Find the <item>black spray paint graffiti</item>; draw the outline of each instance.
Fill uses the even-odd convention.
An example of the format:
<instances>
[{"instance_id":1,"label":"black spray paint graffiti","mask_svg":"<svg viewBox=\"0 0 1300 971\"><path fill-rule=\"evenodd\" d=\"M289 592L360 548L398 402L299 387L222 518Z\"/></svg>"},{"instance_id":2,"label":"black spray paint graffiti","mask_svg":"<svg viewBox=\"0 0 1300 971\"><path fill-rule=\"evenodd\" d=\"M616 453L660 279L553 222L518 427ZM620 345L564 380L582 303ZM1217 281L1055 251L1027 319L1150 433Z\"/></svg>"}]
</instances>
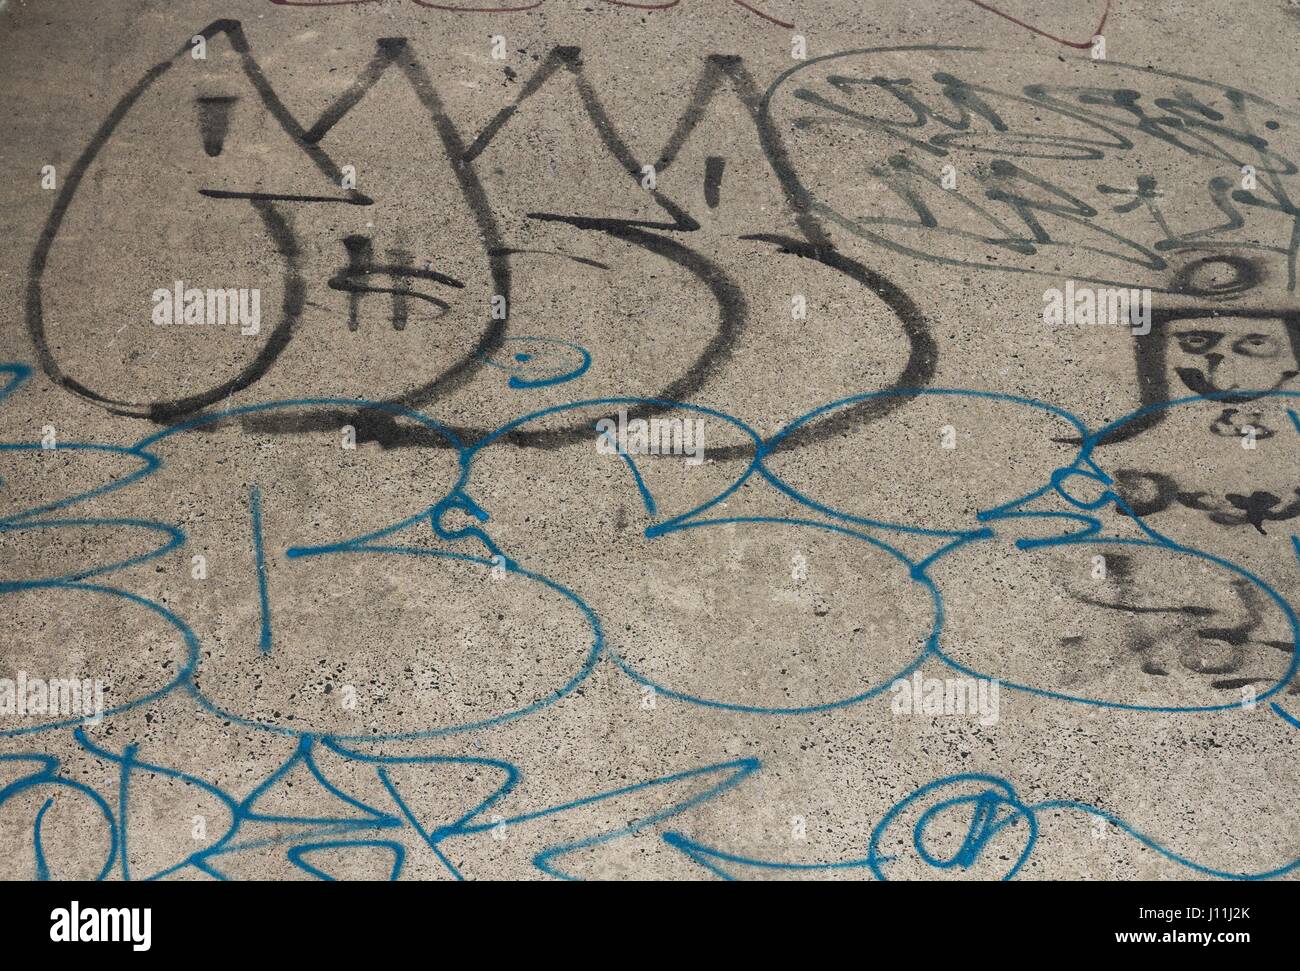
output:
<instances>
[{"instance_id":1,"label":"black spray paint graffiti","mask_svg":"<svg viewBox=\"0 0 1300 971\"><path fill-rule=\"evenodd\" d=\"M188 45L170 59L152 68L119 102L70 171L30 260L27 296L27 324L43 372L70 391L107 406L112 413L166 422L189 416L252 385L270 369L292 337L303 306L305 285L298 271L299 244L285 206L295 203L343 202L367 206L372 200L353 189L343 189L339 195L322 197L256 192L205 191L207 197L227 201L248 200L259 213L285 264L285 297L280 319L254 361L235 376L207 390L178 399L143 402L128 401L100 394L61 370L46 339L41 279L64 217L87 170L135 104L158 79L188 58ZM206 41L224 35L240 56L242 70L270 114L320 173L336 186L345 182L343 170L316 143L405 49L404 40L381 40L377 55L358 81L310 130L303 127L279 99L251 52L242 28L237 21L217 21L198 32ZM472 166L451 166L487 249L490 272L497 292L509 294L508 261L491 255L503 248L497 228ZM492 320L484 307L485 326L473 350L400 400L411 407L426 404L442 390L461 384L480 363L481 356L497 348L506 331L504 320ZM464 149L458 133L443 111L433 83L414 60L402 60L401 69L430 114L441 143L449 158L460 158Z\"/></svg>"},{"instance_id":2,"label":"black spray paint graffiti","mask_svg":"<svg viewBox=\"0 0 1300 971\"><path fill-rule=\"evenodd\" d=\"M1277 661L1276 651L1288 656L1295 647L1290 641L1279 640L1265 635L1266 604L1253 586L1239 579L1230 580L1214 607L1198 602L1155 601L1147 592L1135 593L1135 580L1141 585L1143 560L1126 553L1110 552L1104 558L1107 580L1099 594L1075 587L1069 593L1078 604L1114 612L1122 616L1122 642L1128 658L1146 678L1169 678L1175 664L1188 675L1210 678L1209 687L1215 691L1237 692L1245 686L1268 684L1271 680L1258 672ZM1069 635L1059 640L1063 651L1078 651L1084 638ZM1289 686L1289 694L1300 694L1300 679Z\"/></svg>"},{"instance_id":3,"label":"black spray paint graffiti","mask_svg":"<svg viewBox=\"0 0 1300 971\"><path fill-rule=\"evenodd\" d=\"M829 95L814 89L798 73L843 58L916 51L967 54L966 48L904 47L834 54L791 70L761 95L740 57L710 57L653 167L666 173L715 100L728 89L750 118L804 239L758 232L742 238L773 244L777 253L816 261L870 289L897 317L910 354L890 388L923 388L936 372L938 351L918 307L899 286L835 248L825 224L845 229L846 219L803 187L773 104L800 77L793 100L831 113L796 118L797 132L844 126L900 141L906 150L872 171L913 212L912 220L875 216L853 221L866 237L898 251L885 228L919 228L1027 257L1067 242L1048 221L1108 239L1105 249L1079 243L1084 252L1117 256L1132 268L1169 269L1162 252L1194 255L1175 270L1163 290L1222 303L1257 288L1267 273L1257 256L1224 250L1273 250L1288 256L1288 282L1294 284L1294 247L1269 247L1228 237L1246 224L1242 211L1271 207L1216 175L1208 183L1216 208L1230 217L1222 226L1173 234L1160 209L1162 191L1152 176L1139 175L1134 189L1098 182L1099 193L1125 199L1110 209L1118 215L1146 212L1164 235L1147 246L1099 225L1101 210L1027 167L1038 161L1094 162L1134 147L1137 133L1200 159L1237 164L1249 156L1276 199L1273 211L1295 217L1279 179L1296 171L1245 118L1249 110L1267 109L1265 128L1276 130L1288 112L1252 95L1189 78L1174 79L1220 97L1224 105L1180 87L1171 97L1149 99L1165 114L1149 114L1139 92L1125 88L1027 86L1016 94L964 79L949 71L932 73L937 92L927 99L910 77L828 75ZM220 20L201 32L205 38L227 37L261 103L313 166L334 184L346 184L342 169L320 144L392 68L406 80L425 108L477 229L495 294L510 307L510 258L530 251L506 245L475 163L527 100L561 80L572 83L599 142L633 181L643 168L609 116L574 47L556 47L502 109L471 139L446 114L434 85L402 39L384 39L354 82L308 127L297 121L265 78L238 23ZM41 277L65 214L87 169L144 92L188 54L184 49L152 70L118 104L69 175L32 257L27 299L29 329L44 373L68 389L117 413L171 424L228 400L266 375L294 335L307 295L293 213L298 204L370 205L373 200L352 188L319 195L203 188L201 194L219 204L246 201L259 216L285 265L281 314L254 360L215 386L179 397L134 401L93 389L61 369L46 337ZM1229 315L1186 307L1156 308L1151 335L1134 337L1138 392L1144 406L1177 394L1288 386L1300 371L1295 312L1244 310ZM717 306L718 324L693 363L652 397L683 402L705 389L743 333L750 310L741 288L720 264L672 234L698 232L699 221L663 191L652 186L647 193L667 219L631 219L533 211L528 217L606 236L667 260L706 286ZM411 299L447 311L444 298L412 289L416 279L463 291L463 281L432 268L416 269L409 251L391 249L385 262L376 262L368 236L346 237L347 265L326 282L347 295L347 327L356 331L364 294L387 293L393 329L405 330ZM444 448L446 440L385 413L322 408L300 415L250 415L241 422L252 431L286 433L355 426L361 441ZM465 384L502 346L509 332L509 314L491 315L485 305L471 349L444 370L383 402L409 408L425 407ZM992 236L944 227L927 195L939 182L917 159L955 157L960 150L997 156L976 171L983 199L946 189L940 194L997 227ZM1224 525L1262 525L1293 516L1291 504L1267 489L1231 492L1218 499L1152 478L1166 495ZM795 447L879 418L906 403L907 396L881 396L810 423L780 441L780 449ZM211 94L196 101L204 151L213 158L221 153L237 98ZM577 422L569 427L514 432L506 439L517 446L554 447L580 440L591 430ZM1241 413L1246 396L1226 402L1212 433L1233 436L1249 421L1263 438L1272 433L1257 417ZM1030 109L1082 128L1070 137L1018 131L1014 119ZM721 205L725 158L710 154L703 174L706 206ZM1155 410L1105 439L1109 445L1151 429L1167 412ZM904 111L901 118L857 104L865 95ZM753 448L742 444L713 450L719 460L746 457ZM485 427L452 427L466 443L479 440ZM632 417L650 417L664 408L647 405ZM1174 77L1147 71L1152 84ZM1256 374L1231 376L1244 363ZM993 269L1033 271L992 262Z\"/></svg>"},{"instance_id":4,"label":"black spray paint graffiti","mask_svg":"<svg viewBox=\"0 0 1300 971\"><path fill-rule=\"evenodd\" d=\"M1188 76L1108 61L1080 61L1068 69L1087 83L1029 84L1013 90L1000 79L1023 72L1023 59L1004 59L981 49L944 46L897 46L842 52L808 61L786 71L769 92L768 105L810 157L831 143L848 152L860 132L863 165L876 191L866 196L852 183L812 191L794 171L786 172L801 209L836 229L902 254L947 266L1012 273L1051 273L1062 252L1086 254L1112 267L1115 274L1089 276L1090 282L1129 286L1135 273L1148 278L1171 269L1171 256L1192 255L1194 262L1174 271L1172 281L1150 280L1152 288L1221 298L1259 281L1257 268L1241 270L1243 253L1281 255L1289 291L1295 291L1300 214L1285 184L1299 169L1269 141L1285 122L1295 125L1297 113L1246 91ZM1178 227L1166 211L1177 186L1162 186L1132 155L1145 146L1157 146L1207 173L1198 187L1177 197ZM1203 283L1206 252L1240 270L1227 286ZM941 56L953 65L949 70L897 74L899 58ZM1095 170L1093 194L1079 195L1079 170ZM1094 80L1098 70L1114 78L1110 87ZM943 166L961 179L944 184Z\"/></svg>"},{"instance_id":5,"label":"black spray paint graffiti","mask_svg":"<svg viewBox=\"0 0 1300 971\"><path fill-rule=\"evenodd\" d=\"M1138 568L1155 561L1151 570L1161 583L1152 594L1150 586L1145 588L1146 597L1134 597L1128 583L1119 583L1116 590L1103 588L1103 593L1074 594L1076 603L1131 618L1134 616L1170 621L1178 636L1177 646L1169 659L1159 655L1169 644L1146 633L1136 622L1124 626L1128 658L1148 679L1171 679L1180 669L1210 681L1207 687L1216 693L1277 682L1281 691L1280 675L1267 673L1270 664L1280 667L1279 658L1293 659L1295 641L1281 639L1272 632L1292 630L1291 615L1281 616L1282 599L1241 569L1226 570L1222 561L1215 564L1219 568L1218 592L1228 592L1210 601L1210 607L1179 590L1179 583L1197 576L1196 570L1170 568L1167 558L1188 552L1169 543L1130 544L1134 555L1112 555L1111 570L1117 582L1131 578ZM323 172L339 169L318 147L331 129L362 101L389 68L399 71L429 111L453 167L458 171L458 190L475 211L480 241L495 286L505 286L498 293L509 296L510 259L530 251L503 243L489 207L489 194L478 180L477 162L498 134L506 129L520 104L541 90L553 78L573 81L594 129L610 154L632 178L639 172L639 160L622 141L593 88L586 79L577 52L567 47L556 50L526 84L516 104L501 111L479 135L470 141L446 116L424 72L410 60L405 45L397 41L382 42L377 55L359 81L308 130L293 122L281 106L281 129L302 146L312 146L318 154L309 156ZM35 301L35 316L28 317L48 377L62 381L72 391L110 406L115 413L169 423L249 387L268 372L289 339L300 314L306 286L297 259L305 247L290 216L299 204L367 205L372 200L359 196L212 189L201 190L206 199L223 206L248 204L266 224L275 227L281 254L294 270L285 289L296 294L296 305L286 303L282 321L274 328L273 341L281 333L279 344L267 344L250 370L245 368L235 378L222 382L214 399L211 391L145 403L110 400L62 375L43 330L40 275L77 182L83 178L93 149L70 179L56 216L43 236L39 257L33 257L32 299ZM849 259L832 245L814 207L797 182L782 177L787 200L803 229L803 238L774 232L751 232L742 238L774 247L777 255L791 260L807 260L856 282L879 297L900 321L910 354L894 387L908 387L907 393L865 395L830 414L814 416L780 434L780 448L811 442L844 429L849 429L905 404L915 403L925 390L916 390L930 381L938 356L922 316L901 288L859 262ZM662 392L665 399L686 398L705 387L729 355L749 317L748 301L738 282L715 259L700 252L706 246L696 242L692 247L680 240L698 237L667 235L672 233L700 233L699 213L694 214L658 189L650 190L651 197L665 218L623 218L534 211L529 218L548 223L562 223L602 241L634 247L671 263L706 285L720 310L718 330L694 363ZM263 549L263 495L259 487L252 488L248 501L253 549L253 574L239 578L241 585L257 588L257 598L261 598L260 630L264 636L253 649L269 656L274 647L278 671L294 648L271 637L271 598L266 591L285 589L276 585L295 569L360 555L391 562L395 557L413 565L442 558L429 548L377 546L384 537L393 535L407 524L430 522L441 540L462 540L476 535L493 559L463 559L454 564L479 578L498 566L520 576L518 564L497 553L498 548L484 531L448 530L443 513L469 509L470 499L459 483L437 506L423 508L376 531L343 539L333 534L326 544ZM1018 515L1009 508L1015 503L979 503L964 511L967 530L937 533L924 524L875 524L886 536L890 533L923 533L940 546L926 559L912 559L885 543L843 528L837 534L840 541L858 544L851 559L853 572L897 574L897 580L917 598L921 625L890 645L911 655L919 646L924 646L913 666L923 659L936 661L945 619L959 619L962 612L974 613L973 629L992 628L989 616L978 612L1000 610L1003 603L1001 596L952 597L944 611L938 587L929 574L941 561L959 562L958 557L979 550L975 544L995 534L989 522L1001 529ZM1219 421L1223 437L1230 437L1244 416L1243 409L1254 406L1257 393L1239 393L1236 391L1256 387L1255 378L1236 378L1229 374L1229 366L1240 363L1263 361L1263 367L1281 368L1276 387L1294 375L1290 364L1282 362L1284 346L1275 336L1271 344L1261 321L1280 317L1264 312L1231 315L1246 321L1246 330L1233 334L1222 320L1205 321L1206 315L1183 309L1161 317L1160 328L1152 331L1164 344L1157 346L1153 340L1151 353L1163 355L1150 362L1150 374L1160 373L1163 390L1156 389L1153 400L1162 401L1169 398L1171 375L1190 389L1199 384L1207 392L1227 390ZM346 306L349 328L355 332L363 328L363 312L386 304L393 332L412 326L411 300L416 299L445 312L451 310L451 295L468 289L462 278L430 267L415 269L416 256L408 249L387 249L381 259L376 257L373 237L359 234L343 236L346 264L326 281L340 306ZM350 401L359 410L347 411L341 406L321 409L318 398L246 410L240 425L280 433L331 428L349 422L357 426L358 439L381 441L384 444L453 446L451 433L429 420L416 426L398 421L399 417L419 419L420 416L400 415L400 408L392 402L426 404L438 400L448 389L462 384L492 355L487 351L478 350L388 403ZM769 122L770 90L767 98L758 98L756 89L737 58L715 58L708 61L690 110L683 116L658 159L660 173L672 165L685 141L702 121L705 108L728 82L755 121L774 167L780 174L793 171L776 127ZM1057 186L1012 162L990 165L989 173L1004 179L1002 184L992 185L989 201L1006 206L1029 229L1029 237L1005 241L1007 249L1031 255L1035 247L1053 241L1043 215L1061 214L1029 201L1022 188L1012 183L1031 183L1047 193L1056 193ZM677 518L675 530L656 523L657 532L636 530L638 541L658 542L669 549L676 542L686 544L709 534L694 530L694 526L749 530L751 534L767 526L792 527L807 536L811 531L830 532L827 520L685 522L712 506L707 503ZM44 598L53 595L72 596L74 591L104 595L105 590L89 588L77 582L97 573L110 573L167 554L185 541L185 535L170 524L131 523L131 528L155 528L172 538L168 546L108 566L80 563L73 574L32 583ZM577 645L583 660L575 680L560 695L544 695L538 705L568 692L595 664L603 645L597 613L565 587L545 577L529 575L528 582L544 582L548 591L566 598L566 605L582 633ZM861 683L851 689L860 693L815 706L773 708L772 706L715 701L708 693L687 683L674 690L694 692L678 699L706 707L721 706L764 717L784 717L793 713L817 712L865 701ZM545 428L524 427L539 424L547 415L536 413L516 427L502 426L501 439L523 445L549 447L590 435L590 422L576 420L568 426ZM223 152L231 131L231 101L227 95L214 96L199 104L203 151L214 158ZM590 582L593 572L601 581L608 579L591 569L595 551L584 551L575 561L582 565L575 583L597 588L589 592L592 597L606 597L622 603L605 602L600 605L607 620L621 609L634 615L655 615L641 602L623 596L616 583ZM1255 265L1224 285L1211 272L1206 280L1207 264L1178 271L1186 290L1199 288L1206 297L1226 297L1249 288ZM75 736L78 744L111 762L121 761L120 802L123 807L129 802L126 781L134 772L166 776L168 780L179 780L181 775L135 758L135 749L118 737L125 749L121 759L92 748L83 731ZM1257 528L1268 519L1280 519L1287 512L1280 499L1261 490L1248 494L1230 493L1224 498ZM161 459L148 450L156 446L161 451L179 444L180 426L146 436L135 448L115 450L135 458L155 460L145 466L150 471L164 468ZM198 691L197 666L210 660L201 658L200 644L206 642L178 619L170 621L193 649L174 685L187 684L193 678L195 698L203 697ZM231 812L230 839L244 823L253 821L253 803L270 786L278 781L282 770L257 785L255 794L236 803L234 797L223 797ZM479 319L484 326L472 336L478 348L500 351L508 340L508 317L498 319L485 313ZM724 205L723 178L725 166L720 155L710 155L705 164L704 204L711 209ZM186 846L180 862L170 861L155 871L161 873L193 867L215 876L217 864L209 864L209 855L216 857L215 848ZM470 823L493 803L485 802L458 822L436 831L439 836L420 834L429 850L443 837L486 831L493 824ZM994 108L974 89L944 80L951 87L951 98L971 115L989 119ZM325 746L340 741L337 737L319 738L300 722L285 729L301 741L294 759L305 763L311 757L314 745ZM255 721L266 714L241 709L241 715L211 701L210 713L239 717L246 728L284 727L282 711L272 709L274 721ZM802 516L842 517L823 503L798 499L778 476L767 476L767 482L799 504ZM589 795L570 803L547 800L553 808L507 820L512 825L563 813L575 806L590 805L606 794ZM234 24L208 29L227 33L242 54L245 75L255 81L261 76ZM1050 681L1050 672L1042 674L1042 686L1020 687L1059 700L1064 686ZM522 547L532 557L558 569L561 555L544 547ZM492 505L498 509L511 503L525 505L544 500L528 492L501 498ZM393 875L402 869L402 846L395 842L371 841L370 848L382 847L394 853ZM1113 628L1106 624L1093 625L1094 649L1109 654L1109 645L1103 643ZM107 811L107 802L84 782L80 792L104 805L109 832L116 834L117 820ZM478 452L461 447L459 467L466 477L475 463ZM967 571L956 578L957 584L986 579L997 571L989 569ZM300 866L304 853L319 850L324 844L301 844L290 849L290 859ZM489 727L495 720L529 715L537 706L508 711L473 727ZM27 785L52 784L54 765L28 777ZM418 284L435 284L447 289L448 301L413 289ZM890 475L907 476L913 463L892 455ZM1011 455L989 463L993 471L988 480L1015 465ZM477 428L454 429L464 443L474 443L483 433ZM1138 194L1143 201L1157 198L1154 182L1139 182ZM984 398L1001 399L1018 407L1040 405L986 391ZM129 104L112 124L101 131L100 145L111 138L115 124L131 109ZM326 783L324 773L315 773L323 792L340 797L341 791ZM393 677L392 684L417 687L406 670ZM43 521L43 528L84 528L86 524ZM754 445L724 451L725 458L753 454ZM599 272L608 268L608 263L569 257ZM204 679L204 688L213 696L220 690L220 678ZM510 763L495 762L495 767L512 779L518 774ZM406 818L415 821L393 787L388 789ZM189 609L204 624L214 618L217 612ZM152 602L130 593L133 606L153 609ZM468 728L462 719L437 731L455 732ZM1067 535L1056 538L1071 555L1077 548ZM1009 648L1004 642L991 646L992 657L999 658ZM323 664L313 652L298 655L309 665ZM812 616L824 618L830 611L824 604L814 606ZM185 476L185 459L182 457L168 467ZM325 587L320 574L306 579L313 588ZM373 765L389 767L384 756L367 756ZM1046 573L1037 569L1024 570L1028 582ZM284 817L274 820L286 824L311 823L312 821ZM1193 710L1238 707L1213 697L1214 707ZM122 850L121 875L129 876L126 849ZM967 670L1000 672L1002 667L978 665ZM691 565L688 558L667 568L677 572ZM757 760L736 767L747 773L758 768ZM1079 646L1070 636L1059 639L1065 649ZM1025 597L1032 611L1048 602ZM545 852L533 859L547 873ZM354 807L363 805L352 793L343 796ZM388 732L397 737L403 726L386 724ZM362 596L357 599L370 606L382 598ZM631 824L616 835L635 832L642 823ZM515 644L506 637L503 646L516 656ZM1064 517L1070 529L1084 516ZM628 624L607 623L604 628L614 632ZM300 716L286 705L286 722ZM412 738L431 730L428 724L421 724ZM403 716L401 706L388 705L388 712ZM132 698L131 705L142 704L153 696ZM1047 487L1031 494L1035 498L1051 494ZM1204 497L1189 492L1191 502L1207 502ZM961 644L945 643L944 648L957 653ZM338 256L336 238L329 238L333 256ZM37 507L25 515L49 512L49 507ZM389 817L377 818L375 828L389 824ZM1071 422L1080 434L1086 434L1082 422ZM665 818L663 810L650 819L655 824ZM386 578L384 570L377 571L375 579L382 583ZM125 808L118 811L124 829L127 815ZM872 601L874 597L856 597L858 605ZM1057 486L1055 499L1066 500L1066 495ZM619 660L625 672L632 674L633 666ZM279 104L277 99L262 97L267 106ZM911 162L894 166L895 171L906 171ZM753 468L741 478L759 478ZM285 631L294 640L294 626L290 623ZM32 522L19 520L19 529L32 526ZM1030 547L1016 547L1017 555L1024 555ZM354 617L358 612L350 604L344 608ZM1046 636L1055 636L1056 631L1046 624ZM600 547L609 546L604 536L597 538ZM1200 593L1217 590L1214 586L1202 586ZM400 456L385 456L384 461L394 463ZM951 389L936 393L938 397L955 393ZM490 587L491 579L472 588ZM308 871L318 875L323 871L307 866ZM1201 557L1203 573L1209 557ZM654 406L639 413L655 414ZM628 532L625 522L615 531ZM1057 408L1056 417L1070 417ZM1164 568L1157 554L1166 554ZM277 603L292 599L280 594ZM1138 208L1124 203L1128 213ZM502 787L502 797L514 782ZM39 817L34 826L39 841ZM1113 666L1126 675L1123 664ZM588 626L592 637L588 654ZM660 780L644 783L646 786L658 785ZM115 862L110 854L106 870ZM508 517L500 517L498 523L508 523ZM294 763L285 762L285 774ZM257 848L259 843L251 838L248 842ZM642 675L632 676L643 685ZM329 629L329 635L345 640ZM914 517L910 509L901 514ZM394 286L375 285L390 281ZM861 562L871 566L861 571ZM583 845L593 845L594 837Z\"/></svg>"},{"instance_id":6,"label":"black spray paint graffiti","mask_svg":"<svg viewBox=\"0 0 1300 971\"><path fill-rule=\"evenodd\" d=\"M561 75L573 82L587 117L605 148L635 182L643 166L622 139L585 72L577 48L556 47L522 86L516 102L500 110L473 139L467 139L445 111L435 86L402 39L381 39L374 57L348 89L309 127L295 119L265 78L237 21L218 21L200 32L207 40L224 35L240 55L242 69L267 110L319 171L335 184L342 182L342 169L319 144L391 68L400 72L424 105L477 227L496 295L508 309L511 299L510 256L523 251L506 245L474 163L525 102ZM43 371L66 389L101 404L111 412L166 423L184 419L251 386L268 372L295 332L306 296L297 261L301 243L293 231L292 205L322 203L371 204L371 199L352 188L333 196L203 189L202 194L216 201L249 201L262 216L285 262L285 300L280 320L255 360L235 376L207 390L170 400L130 401L96 391L62 370L45 336L42 274L65 214L87 169L149 86L188 56L184 47L172 59L153 68L114 109L68 177L31 260L27 297L28 327ZM669 219L653 221L532 212L532 220L559 222L619 240L671 262L705 285L717 304L717 329L687 370L652 397L666 401L686 401L706 387L744 329L749 309L742 291L718 263L665 232L696 232L700 223L665 193L652 187L648 194ZM771 243L780 253L816 261L871 290L895 315L911 351L893 387L922 387L931 380L938 353L921 312L904 291L875 271L835 250L795 206L806 241L759 233L745 238ZM715 56L707 60L687 107L658 156L655 169L664 173L727 83L756 125L778 176L791 170L779 139L762 118L764 101L739 57ZM321 410L305 416L249 416L246 427L283 434L353 424L362 440L376 440L386 447L421 445L443 448L443 440L417 428L399 428L391 415ZM396 330L406 322L403 301L416 296L439 306L439 298L411 293L405 287L377 288L361 279L378 274L418 277L454 286L460 281L401 266L375 265L366 243L351 237L348 267L329 281L331 288L349 292L349 328L356 329L359 295L382 289L396 300L392 314ZM466 382L500 348L508 333L508 313L493 315L484 306L483 327L472 350L436 376L383 403L409 408L425 407ZM781 445L787 448L898 408L908 399L893 396L869 402L829 420L812 424ZM205 99L200 114L205 150L219 153L232 99ZM590 435L585 424L566 428L519 432L508 438L517 445L556 447ZM711 156L706 173L708 205L721 199L722 159ZM753 451L748 445L714 449L717 459L744 457ZM462 441L474 442L487 433L486 428L452 427ZM662 406L644 406L633 417L648 417L664 410ZM794 184L782 178L788 200L794 201Z\"/></svg>"},{"instance_id":7,"label":"black spray paint graffiti","mask_svg":"<svg viewBox=\"0 0 1300 971\"><path fill-rule=\"evenodd\" d=\"M1220 395L1225 407L1219 419L1230 426L1226 433L1239 436L1239 422L1233 422L1242 406L1260 397L1246 391L1289 390L1300 373L1300 311L1184 306L1153 309L1150 334L1133 336L1136 381L1142 408L1193 395ZM1102 444L1114 444L1156 427L1167 415L1167 409L1154 408L1143 417L1107 436Z\"/></svg>"},{"instance_id":8,"label":"black spray paint graffiti","mask_svg":"<svg viewBox=\"0 0 1300 971\"><path fill-rule=\"evenodd\" d=\"M349 294L348 313L348 330L359 330L361 297L365 294L388 294L391 298L391 322L394 330L405 330L408 319L408 299L422 300L444 312L449 308L447 302L437 297L412 290L411 280L425 280L456 289L464 289L464 282L428 268L415 269L413 254L406 250L392 248L386 253L390 262L381 265L375 262L371 238L361 235L351 235L342 240L348 259L348 265L328 281L329 288ZM396 285L385 287L373 286L362 281L376 275L388 278Z\"/></svg>"},{"instance_id":9,"label":"black spray paint graffiti","mask_svg":"<svg viewBox=\"0 0 1300 971\"><path fill-rule=\"evenodd\" d=\"M1293 390L1300 375L1300 313L1289 310L1188 306L1155 310L1150 334L1133 337L1137 383L1144 414L1101 438L1100 445L1113 446L1158 430L1170 415L1162 402L1207 395L1209 401L1192 433L1251 449L1280 447L1287 455L1294 430L1284 408L1277 408L1266 393ZM1154 516L1178 507L1204 513L1209 522L1225 527L1247 527L1267 536L1266 524L1286 522L1300 517L1300 479L1281 491L1275 485L1262 488L1241 481L1236 488L1209 489L1179 483L1193 478L1190 473L1125 466L1116 470L1117 487L1138 516Z\"/></svg>"}]
</instances>

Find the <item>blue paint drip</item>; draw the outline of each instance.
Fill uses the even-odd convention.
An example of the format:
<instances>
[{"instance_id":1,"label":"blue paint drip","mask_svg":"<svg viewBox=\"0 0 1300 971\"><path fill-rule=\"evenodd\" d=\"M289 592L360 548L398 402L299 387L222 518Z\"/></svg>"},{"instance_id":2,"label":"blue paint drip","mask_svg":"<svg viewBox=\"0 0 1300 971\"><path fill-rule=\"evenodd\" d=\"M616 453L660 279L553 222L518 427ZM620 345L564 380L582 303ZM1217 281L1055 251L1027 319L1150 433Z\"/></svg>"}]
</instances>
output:
<instances>
[{"instance_id":1,"label":"blue paint drip","mask_svg":"<svg viewBox=\"0 0 1300 971\"><path fill-rule=\"evenodd\" d=\"M261 505L261 492L259 487L253 486L250 493L251 527L261 615L259 645L260 652L264 655L270 655L272 648L272 636L271 613L265 559Z\"/></svg>"},{"instance_id":2,"label":"blue paint drip","mask_svg":"<svg viewBox=\"0 0 1300 971\"><path fill-rule=\"evenodd\" d=\"M36 875L36 879L43 882L50 880L50 874L44 852L42 833L42 825L48 810L52 807L54 802L53 798L49 798L44 802L35 819L33 833L33 839Z\"/></svg>"}]
</instances>

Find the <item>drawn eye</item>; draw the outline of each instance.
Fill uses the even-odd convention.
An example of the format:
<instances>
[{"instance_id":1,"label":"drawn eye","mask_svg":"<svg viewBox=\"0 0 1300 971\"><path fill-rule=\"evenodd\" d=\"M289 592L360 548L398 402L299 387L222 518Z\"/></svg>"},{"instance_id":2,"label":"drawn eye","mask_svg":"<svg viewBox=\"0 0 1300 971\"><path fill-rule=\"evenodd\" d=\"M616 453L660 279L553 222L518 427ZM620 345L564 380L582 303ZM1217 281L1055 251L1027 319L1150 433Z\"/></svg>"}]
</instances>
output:
<instances>
[{"instance_id":1,"label":"drawn eye","mask_svg":"<svg viewBox=\"0 0 1300 971\"><path fill-rule=\"evenodd\" d=\"M1254 358L1270 359L1278 356L1279 350L1277 343L1271 336L1260 334L1250 334L1236 340L1232 346L1233 353Z\"/></svg>"},{"instance_id":2,"label":"drawn eye","mask_svg":"<svg viewBox=\"0 0 1300 971\"><path fill-rule=\"evenodd\" d=\"M1176 335L1179 345L1184 352L1192 354L1203 354L1209 351L1219 343L1224 335L1220 332L1200 330L1183 332Z\"/></svg>"}]
</instances>

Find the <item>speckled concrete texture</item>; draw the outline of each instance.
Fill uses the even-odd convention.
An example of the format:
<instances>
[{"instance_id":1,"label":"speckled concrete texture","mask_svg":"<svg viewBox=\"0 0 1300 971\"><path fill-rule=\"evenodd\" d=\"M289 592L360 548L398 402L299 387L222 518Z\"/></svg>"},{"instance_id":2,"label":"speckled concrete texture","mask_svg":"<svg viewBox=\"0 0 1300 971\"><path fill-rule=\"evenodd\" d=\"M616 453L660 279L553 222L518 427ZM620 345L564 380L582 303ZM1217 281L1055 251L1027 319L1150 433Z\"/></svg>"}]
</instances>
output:
<instances>
[{"instance_id":1,"label":"speckled concrete texture","mask_svg":"<svg viewBox=\"0 0 1300 971\"><path fill-rule=\"evenodd\" d=\"M246 0L9 0L0 13L0 706L0 877L234 879L1183 879L1292 874L1300 865L1300 680L1300 302L1297 298L1300 6L1282 1L685 0L654 10L599 0L545 0L524 11L471 12L400 0L337 5Z\"/></svg>"}]
</instances>

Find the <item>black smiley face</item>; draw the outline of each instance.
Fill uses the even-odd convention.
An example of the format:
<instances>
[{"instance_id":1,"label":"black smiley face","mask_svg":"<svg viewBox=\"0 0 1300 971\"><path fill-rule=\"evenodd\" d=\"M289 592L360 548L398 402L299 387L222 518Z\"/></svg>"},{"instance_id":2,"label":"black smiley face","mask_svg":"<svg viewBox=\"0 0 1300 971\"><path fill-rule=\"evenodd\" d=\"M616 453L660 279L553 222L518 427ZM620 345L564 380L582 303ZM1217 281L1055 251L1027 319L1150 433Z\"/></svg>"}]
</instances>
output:
<instances>
[{"instance_id":1,"label":"black smiley face","mask_svg":"<svg viewBox=\"0 0 1300 971\"><path fill-rule=\"evenodd\" d=\"M1259 320L1242 320L1239 327L1234 327L1232 318L1215 319L1216 326L1195 325L1172 330L1171 368L1187 389L1198 395L1231 395L1233 400L1251 400L1260 392L1282 388L1300 373L1300 367L1288 336L1283 331L1271 332L1261 327Z\"/></svg>"}]
</instances>

